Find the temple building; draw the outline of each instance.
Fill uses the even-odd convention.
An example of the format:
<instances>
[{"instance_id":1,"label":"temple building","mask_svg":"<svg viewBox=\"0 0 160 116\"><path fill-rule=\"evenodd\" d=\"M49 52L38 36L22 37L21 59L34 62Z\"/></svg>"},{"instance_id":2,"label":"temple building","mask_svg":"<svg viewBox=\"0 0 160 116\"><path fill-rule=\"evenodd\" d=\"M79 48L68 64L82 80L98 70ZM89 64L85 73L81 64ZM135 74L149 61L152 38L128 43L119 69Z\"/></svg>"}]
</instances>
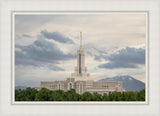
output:
<instances>
[{"instance_id":1,"label":"temple building","mask_svg":"<svg viewBox=\"0 0 160 116\"><path fill-rule=\"evenodd\" d=\"M77 52L77 65L74 69L74 71L69 78L68 78L64 81L57 81L41 82L41 85L39 89L44 88L46 88L50 90L60 90L67 91L71 89L75 89L76 92L80 94L84 94L82 93L87 92L93 93L96 92L100 94L108 93L111 92L115 91L120 92L125 91L123 87L122 86L122 82L118 81L113 82L105 81L102 82L91 79L90 75L87 71L87 67L85 65L85 54L83 49L82 48L82 32L80 32L80 47L78 51Z\"/></svg>"}]
</instances>

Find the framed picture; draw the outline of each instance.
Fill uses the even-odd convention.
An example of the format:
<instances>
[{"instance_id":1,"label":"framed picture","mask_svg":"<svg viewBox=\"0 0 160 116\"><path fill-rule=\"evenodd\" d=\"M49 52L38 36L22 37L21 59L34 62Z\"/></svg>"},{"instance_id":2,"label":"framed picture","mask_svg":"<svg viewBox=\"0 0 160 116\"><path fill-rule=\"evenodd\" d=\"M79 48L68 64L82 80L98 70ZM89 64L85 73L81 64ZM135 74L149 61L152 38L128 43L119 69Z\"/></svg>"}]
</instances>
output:
<instances>
[{"instance_id":1,"label":"framed picture","mask_svg":"<svg viewBox=\"0 0 160 116\"><path fill-rule=\"evenodd\" d=\"M159 85L160 81L159 76L159 59L160 55L158 50L159 46L159 10L158 1L154 2L150 1L118 1L114 2L108 1L82 1L80 0L76 2L72 1L65 1L37 1L33 2L29 1L2 1L1 4L1 59L1 85L0 90L1 94L0 99L0 114L5 115L63 115L104 115L108 114L113 115L159 115L160 100Z\"/></svg>"},{"instance_id":2,"label":"framed picture","mask_svg":"<svg viewBox=\"0 0 160 116\"><path fill-rule=\"evenodd\" d=\"M85 104L89 103L96 104L133 104L137 103L144 104L148 104L148 24L148 12L118 12L114 11L96 12L64 12L18 12L14 11L12 14L12 26L15 31L13 29L12 44L12 75L13 83L12 87L13 99L13 104L22 104L26 102L33 104L47 104L45 103L53 104L57 103L64 104ZM32 25L36 24L34 28L37 28L35 32L28 25ZM73 72L72 71L73 64L76 65ZM32 35L29 32L37 34ZM115 23L110 26L111 22ZM92 26L96 28L91 29ZM38 23L39 19L41 23ZM43 25L40 29L40 25ZM28 32L27 30L32 30ZM84 33L81 32L82 29Z\"/></svg>"}]
</instances>

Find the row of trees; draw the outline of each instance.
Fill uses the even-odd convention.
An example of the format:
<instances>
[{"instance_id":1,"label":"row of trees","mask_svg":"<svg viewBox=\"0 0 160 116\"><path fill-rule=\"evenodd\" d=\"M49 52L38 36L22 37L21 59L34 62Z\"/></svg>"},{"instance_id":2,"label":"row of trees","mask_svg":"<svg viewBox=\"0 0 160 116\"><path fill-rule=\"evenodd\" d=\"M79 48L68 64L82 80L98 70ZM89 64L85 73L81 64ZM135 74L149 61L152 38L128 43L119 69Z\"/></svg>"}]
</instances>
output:
<instances>
[{"instance_id":1,"label":"row of trees","mask_svg":"<svg viewBox=\"0 0 160 116\"><path fill-rule=\"evenodd\" d=\"M37 91L36 89L32 88L28 88L24 90L18 89L15 90L15 101L145 101L145 90L142 90L138 92L109 92L109 94L105 94L103 95L96 93L90 94L92 93L86 92L82 94L77 94L74 89L68 90L70 91L65 92L61 90L56 90L56 91L45 89L47 88L42 88L41 90Z\"/></svg>"}]
</instances>

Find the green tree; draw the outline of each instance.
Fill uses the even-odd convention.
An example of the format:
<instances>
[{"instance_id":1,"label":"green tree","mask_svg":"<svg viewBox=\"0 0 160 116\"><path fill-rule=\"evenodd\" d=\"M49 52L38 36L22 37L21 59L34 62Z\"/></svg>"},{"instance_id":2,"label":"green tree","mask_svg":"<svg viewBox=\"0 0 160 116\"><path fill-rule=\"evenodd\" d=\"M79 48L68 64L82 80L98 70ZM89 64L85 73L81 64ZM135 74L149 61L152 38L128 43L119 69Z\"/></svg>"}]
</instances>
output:
<instances>
[{"instance_id":1,"label":"green tree","mask_svg":"<svg viewBox=\"0 0 160 116\"><path fill-rule=\"evenodd\" d=\"M93 98L91 93L87 92L86 92L82 94L82 100L85 101L93 101Z\"/></svg>"},{"instance_id":2,"label":"green tree","mask_svg":"<svg viewBox=\"0 0 160 116\"><path fill-rule=\"evenodd\" d=\"M80 95L76 93L74 89L70 89L72 90L67 91L65 95L66 97L66 101L79 101L80 99Z\"/></svg>"},{"instance_id":3,"label":"green tree","mask_svg":"<svg viewBox=\"0 0 160 116\"><path fill-rule=\"evenodd\" d=\"M25 94L27 101L34 101L35 100L35 96L38 92L36 89L32 88L28 88L25 90Z\"/></svg>"},{"instance_id":4,"label":"green tree","mask_svg":"<svg viewBox=\"0 0 160 116\"><path fill-rule=\"evenodd\" d=\"M20 89L16 89L15 92L15 101L26 101L25 91Z\"/></svg>"},{"instance_id":5,"label":"green tree","mask_svg":"<svg viewBox=\"0 0 160 116\"><path fill-rule=\"evenodd\" d=\"M102 97L102 101L109 101L109 96L105 93Z\"/></svg>"},{"instance_id":6,"label":"green tree","mask_svg":"<svg viewBox=\"0 0 160 116\"><path fill-rule=\"evenodd\" d=\"M96 91L94 94L93 92L93 101L102 101L102 95L97 93Z\"/></svg>"},{"instance_id":7,"label":"green tree","mask_svg":"<svg viewBox=\"0 0 160 116\"><path fill-rule=\"evenodd\" d=\"M65 92L61 90L49 90L45 88L40 89L42 90L37 91L36 89L32 88L27 88L26 90L16 89L15 92L15 101L145 101L145 89L138 92L139 91L133 92L134 91L126 92L110 92L107 94L103 94L103 95L96 93L91 94L90 92L86 92L82 94L77 94L74 89L68 90L70 91Z\"/></svg>"},{"instance_id":8,"label":"green tree","mask_svg":"<svg viewBox=\"0 0 160 116\"><path fill-rule=\"evenodd\" d=\"M49 101L50 97L51 97L50 90L46 89L47 88L42 88L36 95L35 100L38 101Z\"/></svg>"}]
</instances>

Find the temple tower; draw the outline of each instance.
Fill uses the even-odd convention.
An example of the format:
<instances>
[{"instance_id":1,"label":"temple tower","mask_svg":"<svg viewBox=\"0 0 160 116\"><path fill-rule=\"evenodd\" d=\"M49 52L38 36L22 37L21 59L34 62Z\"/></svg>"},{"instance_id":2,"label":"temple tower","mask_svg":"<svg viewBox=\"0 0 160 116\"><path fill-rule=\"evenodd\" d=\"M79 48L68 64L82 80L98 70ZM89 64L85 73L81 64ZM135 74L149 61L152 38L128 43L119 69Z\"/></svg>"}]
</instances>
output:
<instances>
[{"instance_id":1,"label":"temple tower","mask_svg":"<svg viewBox=\"0 0 160 116\"><path fill-rule=\"evenodd\" d=\"M87 79L89 77L89 73L87 73L87 67L85 65L85 54L83 49L82 48L82 32L80 32L80 46L78 51L77 52L77 66L75 67L75 71L76 72L72 73L71 77L74 78L83 80L81 79Z\"/></svg>"}]
</instances>

